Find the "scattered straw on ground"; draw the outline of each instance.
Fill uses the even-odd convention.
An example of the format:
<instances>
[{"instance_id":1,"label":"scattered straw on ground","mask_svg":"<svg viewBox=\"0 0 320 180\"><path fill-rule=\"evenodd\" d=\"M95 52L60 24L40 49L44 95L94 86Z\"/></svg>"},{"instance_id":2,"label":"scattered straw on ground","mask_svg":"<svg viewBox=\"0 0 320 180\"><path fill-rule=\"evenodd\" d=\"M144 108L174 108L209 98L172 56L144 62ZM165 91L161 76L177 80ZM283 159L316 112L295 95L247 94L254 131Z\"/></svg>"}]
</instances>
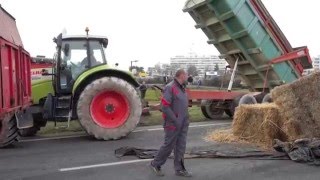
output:
<instances>
[{"instance_id":1,"label":"scattered straw on ground","mask_svg":"<svg viewBox=\"0 0 320 180\"><path fill-rule=\"evenodd\" d=\"M208 134L205 138L205 140L209 141L213 141L221 143L237 143L241 141L243 141L238 137L233 135L231 129L220 129Z\"/></svg>"},{"instance_id":2,"label":"scattered straw on ground","mask_svg":"<svg viewBox=\"0 0 320 180\"><path fill-rule=\"evenodd\" d=\"M232 130L233 129L221 129L217 130L213 131L215 132L210 133L209 132L205 138L206 141L211 142L223 143L234 144L253 144L256 146L266 150L270 150L271 147L266 145L262 143L253 143L249 141L246 139L233 135Z\"/></svg>"}]
</instances>

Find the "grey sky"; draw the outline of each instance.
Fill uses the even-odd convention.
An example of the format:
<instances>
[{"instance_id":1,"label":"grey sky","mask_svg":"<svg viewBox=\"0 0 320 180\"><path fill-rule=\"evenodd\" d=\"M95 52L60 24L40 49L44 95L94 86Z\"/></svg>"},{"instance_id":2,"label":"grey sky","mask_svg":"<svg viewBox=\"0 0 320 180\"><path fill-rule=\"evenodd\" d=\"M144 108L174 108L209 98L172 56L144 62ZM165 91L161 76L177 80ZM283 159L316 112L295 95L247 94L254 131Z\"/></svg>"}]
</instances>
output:
<instances>
[{"instance_id":1,"label":"grey sky","mask_svg":"<svg viewBox=\"0 0 320 180\"><path fill-rule=\"evenodd\" d=\"M12 14L16 19L25 47L33 56L38 55L45 55L52 58L54 51L54 45L52 41L53 37L57 35L66 27L68 34L84 34L85 27L88 26L91 34L104 35L109 38L109 46L106 52L108 57L109 63L120 63L121 68L128 68L131 60L139 59L138 65L146 67L152 66L158 62L167 63L171 56L188 54L191 50L199 55L206 54L219 54L215 48L206 43L207 39L201 30L196 30L194 27L195 23L188 14L182 12L185 0L129 0L125 1L113 0L34 0L30 1L22 0L0 0L0 4ZM313 57L320 54L320 27L317 17L319 17L318 10L320 6L320 1L314 0L304 0L303 2L296 0L263 0L266 6L286 35L293 46L299 46L308 45Z\"/></svg>"}]
</instances>

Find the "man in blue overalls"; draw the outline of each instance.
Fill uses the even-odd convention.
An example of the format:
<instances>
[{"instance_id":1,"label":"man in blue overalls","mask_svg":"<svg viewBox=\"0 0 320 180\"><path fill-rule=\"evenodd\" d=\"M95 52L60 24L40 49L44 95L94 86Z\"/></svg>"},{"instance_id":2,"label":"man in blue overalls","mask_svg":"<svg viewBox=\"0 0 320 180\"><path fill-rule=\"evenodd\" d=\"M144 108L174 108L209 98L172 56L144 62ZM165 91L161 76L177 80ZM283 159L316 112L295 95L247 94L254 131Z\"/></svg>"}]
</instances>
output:
<instances>
[{"instance_id":1,"label":"man in blue overalls","mask_svg":"<svg viewBox=\"0 0 320 180\"><path fill-rule=\"evenodd\" d=\"M184 157L186 146L187 134L189 125L188 104L188 99L187 95L185 91L185 85L187 78L187 74L184 70L180 69L175 73L175 79L166 86L163 92L163 96L161 102L161 108L163 113L164 123L164 128L165 136L164 143L161 147L158 153L150 165L151 169L159 176L164 176L161 170L161 166L164 165L167 159L170 155L173 150L174 152L174 166L176 175L180 176L191 177L191 173L186 170L184 166Z\"/></svg>"}]
</instances>

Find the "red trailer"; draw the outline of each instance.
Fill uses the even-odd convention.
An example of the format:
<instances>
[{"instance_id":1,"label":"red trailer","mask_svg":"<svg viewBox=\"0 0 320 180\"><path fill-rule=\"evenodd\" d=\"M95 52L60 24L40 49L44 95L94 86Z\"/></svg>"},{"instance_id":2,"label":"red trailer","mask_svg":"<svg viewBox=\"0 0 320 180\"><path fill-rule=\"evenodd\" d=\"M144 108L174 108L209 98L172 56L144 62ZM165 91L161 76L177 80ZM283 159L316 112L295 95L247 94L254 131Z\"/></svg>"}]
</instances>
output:
<instances>
[{"instance_id":1,"label":"red trailer","mask_svg":"<svg viewBox=\"0 0 320 180\"><path fill-rule=\"evenodd\" d=\"M15 19L6 11L0 6L0 82L1 86L0 91L0 148L11 144L17 140L18 136L18 129L28 128L33 126L33 122L31 114L26 110L31 104L31 78L30 73L31 59L29 53L24 49L16 24Z\"/></svg>"}]
</instances>

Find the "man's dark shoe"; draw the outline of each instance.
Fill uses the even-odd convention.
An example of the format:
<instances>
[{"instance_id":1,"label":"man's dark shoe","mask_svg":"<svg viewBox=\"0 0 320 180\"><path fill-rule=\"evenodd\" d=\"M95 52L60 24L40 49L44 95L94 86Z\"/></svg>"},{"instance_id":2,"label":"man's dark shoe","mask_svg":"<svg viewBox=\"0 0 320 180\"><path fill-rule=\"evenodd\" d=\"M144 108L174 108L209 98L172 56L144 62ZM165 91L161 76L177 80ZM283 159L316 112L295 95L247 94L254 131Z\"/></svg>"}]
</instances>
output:
<instances>
[{"instance_id":1,"label":"man's dark shoe","mask_svg":"<svg viewBox=\"0 0 320 180\"><path fill-rule=\"evenodd\" d=\"M153 171L155 175L160 176L164 176L164 173L162 172L160 167L155 167L152 163L152 161L149 166L150 166L151 170Z\"/></svg>"},{"instance_id":2,"label":"man's dark shoe","mask_svg":"<svg viewBox=\"0 0 320 180\"><path fill-rule=\"evenodd\" d=\"M182 170L180 171L176 171L176 173L174 173L178 176L187 177L192 177L192 173L191 173L186 170Z\"/></svg>"}]
</instances>

